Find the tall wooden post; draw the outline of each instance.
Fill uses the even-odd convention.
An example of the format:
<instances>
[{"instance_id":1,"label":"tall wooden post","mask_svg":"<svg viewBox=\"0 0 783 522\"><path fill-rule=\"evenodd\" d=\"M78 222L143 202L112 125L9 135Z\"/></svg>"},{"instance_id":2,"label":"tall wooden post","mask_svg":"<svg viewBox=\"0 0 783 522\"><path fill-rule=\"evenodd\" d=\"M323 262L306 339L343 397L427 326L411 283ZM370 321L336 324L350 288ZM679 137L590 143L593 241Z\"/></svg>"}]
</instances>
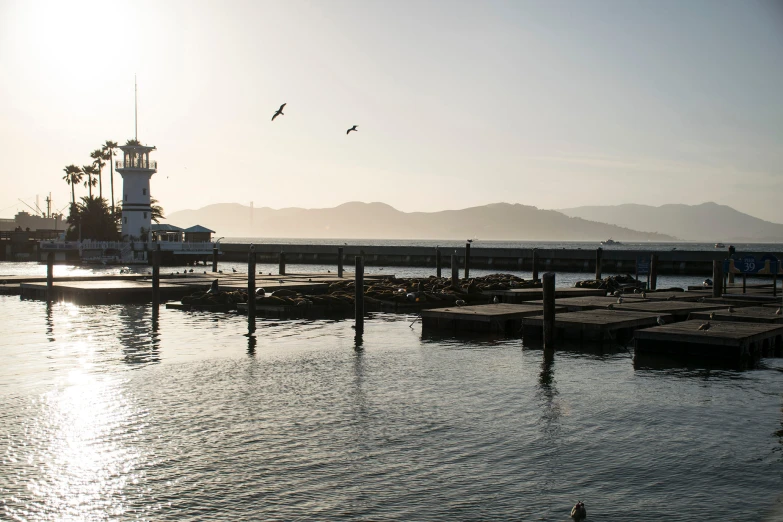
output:
<instances>
[{"instance_id":1,"label":"tall wooden post","mask_svg":"<svg viewBox=\"0 0 783 522\"><path fill-rule=\"evenodd\" d=\"M256 254L254 249L254 245L251 244L248 256L248 276L247 285L248 299L247 303L248 307L248 325L251 332L255 330L256 306L256 274Z\"/></svg>"},{"instance_id":2,"label":"tall wooden post","mask_svg":"<svg viewBox=\"0 0 783 522\"><path fill-rule=\"evenodd\" d=\"M364 297L364 286L363 279L364 265L362 256L355 256L355 328L357 332L363 332L364 316L364 305L363 301Z\"/></svg>"},{"instance_id":3,"label":"tall wooden post","mask_svg":"<svg viewBox=\"0 0 783 522\"><path fill-rule=\"evenodd\" d=\"M747 277L746 273L743 273L742 276L742 293L745 294L746 294L746 283Z\"/></svg>"},{"instance_id":4,"label":"tall wooden post","mask_svg":"<svg viewBox=\"0 0 783 522\"><path fill-rule=\"evenodd\" d=\"M458 262L458 258L456 254L452 254L451 259L451 268L452 272L451 279L451 286L455 289L459 287L459 275Z\"/></svg>"},{"instance_id":5,"label":"tall wooden post","mask_svg":"<svg viewBox=\"0 0 783 522\"><path fill-rule=\"evenodd\" d=\"M279 257L279 275L285 275L286 273L286 267L285 254L284 252L280 252Z\"/></svg>"},{"instance_id":6,"label":"tall wooden post","mask_svg":"<svg viewBox=\"0 0 783 522\"><path fill-rule=\"evenodd\" d=\"M603 250L600 246L596 249L595 276L595 280L601 280L602 276L602 256Z\"/></svg>"},{"instance_id":7,"label":"tall wooden post","mask_svg":"<svg viewBox=\"0 0 783 522\"><path fill-rule=\"evenodd\" d=\"M650 268L649 272L650 288L651 291L655 291L657 287L657 275L658 254L652 254L651 257Z\"/></svg>"},{"instance_id":8,"label":"tall wooden post","mask_svg":"<svg viewBox=\"0 0 783 522\"><path fill-rule=\"evenodd\" d=\"M212 272L217 273L218 269L218 248L217 243L215 243L212 252L213 252L212 259Z\"/></svg>"},{"instance_id":9,"label":"tall wooden post","mask_svg":"<svg viewBox=\"0 0 783 522\"><path fill-rule=\"evenodd\" d=\"M441 273L441 254L440 250L436 246L435 254L436 276L438 278L440 278L442 274Z\"/></svg>"},{"instance_id":10,"label":"tall wooden post","mask_svg":"<svg viewBox=\"0 0 783 522\"><path fill-rule=\"evenodd\" d=\"M464 270L464 278L467 280L469 277L470 263L470 253L471 245L470 243L466 243L465 249Z\"/></svg>"},{"instance_id":11,"label":"tall wooden post","mask_svg":"<svg viewBox=\"0 0 783 522\"><path fill-rule=\"evenodd\" d=\"M734 273L730 270L729 269L728 276L728 284L732 284L735 282L734 279ZM728 255L727 259L730 259L733 252L733 250L732 246L728 246Z\"/></svg>"},{"instance_id":12,"label":"tall wooden post","mask_svg":"<svg viewBox=\"0 0 783 522\"><path fill-rule=\"evenodd\" d=\"M543 330L544 350L550 350L554 348L555 318L555 273L551 272L543 273Z\"/></svg>"},{"instance_id":13,"label":"tall wooden post","mask_svg":"<svg viewBox=\"0 0 783 522\"><path fill-rule=\"evenodd\" d=\"M47 277L46 275L47 289L46 296L49 301L53 300L53 274L54 256L55 258L54 252L48 252L46 257L47 261Z\"/></svg>"},{"instance_id":14,"label":"tall wooden post","mask_svg":"<svg viewBox=\"0 0 783 522\"><path fill-rule=\"evenodd\" d=\"M152 270L152 276L153 308L157 308L160 303L160 267L161 245L157 244L155 249L152 254L153 267Z\"/></svg>"},{"instance_id":15,"label":"tall wooden post","mask_svg":"<svg viewBox=\"0 0 783 522\"><path fill-rule=\"evenodd\" d=\"M533 281L538 281L539 279L538 266L538 258L537 249L534 248L532 252L532 277Z\"/></svg>"},{"instance_id":16,"label":"tall wooden post","mask_svg":"<svg viewBox=\"0 0 783 522\"><path fill-rule=\"evenodd\" d=\"M722 271L722 262L714 259L713 264L713 270L712 281L713 279L712 297L717 298L721 297L722 293L723 274Z\"/></svg>"},{"instance_id":17,"label":"tall wooden post","mask_svg":"<svg viewBox=\"0 0 783 522\"><path fill-rule=\"evenodd\" d=\"M344 269L343 268L343 249L342 247L338 247L337 262L337 272L338 278L342 278L343 276Z\"/></svg>"}]
</instances>

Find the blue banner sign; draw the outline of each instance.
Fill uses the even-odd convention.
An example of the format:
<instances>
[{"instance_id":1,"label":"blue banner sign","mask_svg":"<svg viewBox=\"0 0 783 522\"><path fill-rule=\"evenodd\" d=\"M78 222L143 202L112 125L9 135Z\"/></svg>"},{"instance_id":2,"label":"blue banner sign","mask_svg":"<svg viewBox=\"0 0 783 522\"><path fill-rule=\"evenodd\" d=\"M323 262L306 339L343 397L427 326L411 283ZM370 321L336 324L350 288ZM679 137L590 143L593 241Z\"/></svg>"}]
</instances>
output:
<instances>
[{"instance_id":1,"label":"blue banner sign","mask_svg":"<svg viewBox=\"0 0 783 522\"><path fill-rule=\"evenodd\" d=\"M724 261L724 270L726 273L745 274L771 274L778 273L779 269L779 264L777 259L773 256L766 255L761 258L756 258L753 254L731 259Z\"/></svg>"},{"instance_id":2,"label":"blue banner sign","mask_svg":"<svg viewBox=\"0 0 783 522\"><path fill-rule=\"evenodd\" d=\"M636 270L638 275L648 275L650 272L650 264L651 260L650 257L637 257L636 262Z\"/></svg>"}]
</instances>

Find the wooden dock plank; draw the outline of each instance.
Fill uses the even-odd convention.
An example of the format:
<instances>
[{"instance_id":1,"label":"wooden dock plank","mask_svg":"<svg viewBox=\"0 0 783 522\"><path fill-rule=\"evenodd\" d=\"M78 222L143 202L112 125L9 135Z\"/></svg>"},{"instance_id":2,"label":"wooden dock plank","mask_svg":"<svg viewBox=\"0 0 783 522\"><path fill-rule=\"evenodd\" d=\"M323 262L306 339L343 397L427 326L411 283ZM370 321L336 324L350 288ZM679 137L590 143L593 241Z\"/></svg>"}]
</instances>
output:
<instances>
[{"instance_id":1,"label":"wooden dock plank","mask_svg":"<svg viewBox=\"0 0 783 522\"><path fill-rule=\"evenodd\" d=\"M728 312L728 308L724 308L710 312L708 311L694 312L690 314L689 319L694 320L698 319L704 321L710 320L719 321L752 322L761 323L783 323L783 315L776 314L776 309L771 307L757 306L751 307L733 308L732 312Z\"/></svg>"}]
</instances>

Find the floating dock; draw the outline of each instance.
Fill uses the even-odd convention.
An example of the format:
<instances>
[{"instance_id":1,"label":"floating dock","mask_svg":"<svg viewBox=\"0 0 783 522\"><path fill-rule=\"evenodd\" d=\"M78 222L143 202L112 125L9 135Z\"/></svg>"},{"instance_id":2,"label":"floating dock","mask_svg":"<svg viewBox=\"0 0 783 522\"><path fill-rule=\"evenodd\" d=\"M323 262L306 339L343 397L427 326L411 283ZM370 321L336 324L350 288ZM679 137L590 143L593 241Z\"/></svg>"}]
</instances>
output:
<instances>
[{"instance_id":1,"label":"floating dock","mask_svg":"<svg viewBox=\"0 0 783 522\"><path fill-rule=\"evenodd\" d=\"M555 313L555 339L568 339L582 341L629 340L636 330L656 325L659 316L666 321L673 321L671 315L633 311L624 311L600 309L561 313ZM521 318L523 337L527 339L541 339L543 331L543 315Z\"/></svg>"},{"instance_id":2,"label":"floating dock","mask_svg":"<svg viewBox=\"0 0 783 522\"><path fill-rule=\"evenodd\" d=\"M676 321L686 321L690 313L702 311L709 311L727 308L724 305L710 304L702 302L694 302L682 300L663 301L649 300L639 302L629 299L620 304L615 304L613 309L625 311L645 312L659 314L668 314Z\"/></svg>"},{"instance_id":3,"label":"floating dock","mask_svg":"<svg viewBox=\"0 0 783 522\"><path fill-rule=\"evenodd\" d=\"M783 324L768 324L745 322L711 321L709 330L698 330L706 322L702 320L690 320L682 322L664 325L637 331L635 335L635 352L636 356L661 355L708 361L716 359L735 365L743 366L753 362L764 356L779 356L781 352L781 340L783 336Z\"/></svg>"},{"instance_id":4,"label":"floating dock","mask_svg":"<svg viewBox=\"0 0 783 522\"><path fill-rule=\"evenodd\" d=\"M65 301L80 304L117 304L150 302L152 298L151 281L123 281L101 280L99 281L88 281L54 282L53 287L53 295L49 297L54 301ZM21 283L20 288L20 295L22 299L47 300L47 283ZM162 300L180 299L193 291L191 287L160 282L160 295Z\"/></svg>"},{"instance_id":5,"label":"floating dock","mask_svg":"<svg viewBox=\"0 0 783 522\"><path fill-rule=\"evenodd\" d=\"M755 306L751 307L738 307L729 312L727 307L710 312L694 312L690 314L689 319L707 321L707 320L764 323L776 323L783 324L783 315L776 315L776 308L760 306Z\"/></svg>"},{"instance_id":6,"label":"floating dock","mask_svg":"<svg viewBox=\"0 0 783 522\"><path fill-rule=\"evenodd\" d=\"M531 304L495 303L489 304L445 308L433 310L426 310L421 312L422 330L436 329L454 331L506 333L511 334L520 332L522 318L542 314L543 310L542 305ZM565 308L556 306L556 312L564 312Z\"/></svg>"},{"instance_id":7,"label":"floating dock","mask_svg":"<svg viewBox=\"0 0 783 522\"><path fill-rule=\"evenodd\" d=\"M543 300L543 290L540 286L536 288L523 288L504 290L494 290L484 291L483 293L490 296L497 296L503 303L523 303L528 301ZM555 298L594 296L606 296L606 290L602 289L570 288L555 288Z\"/></svg>"}]
</instances>

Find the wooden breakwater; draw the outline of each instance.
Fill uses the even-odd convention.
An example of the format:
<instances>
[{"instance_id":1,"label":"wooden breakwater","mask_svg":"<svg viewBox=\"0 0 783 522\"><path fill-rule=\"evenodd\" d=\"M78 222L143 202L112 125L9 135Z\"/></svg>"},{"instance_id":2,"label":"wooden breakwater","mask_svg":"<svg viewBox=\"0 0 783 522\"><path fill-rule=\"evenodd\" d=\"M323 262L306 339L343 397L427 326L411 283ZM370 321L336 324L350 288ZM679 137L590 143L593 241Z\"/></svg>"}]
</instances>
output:
<instances>
[{"instance_id":1,"label":"wooden breakwater","mask_svg":"<svg viewBox=\"0 0 783 522\"><path fill-rule=\"evenodd\" d=\"M534 257L537 271L628 273L635 274L637 258L649 258L654 251L602 249L597 256L597 249L570 249L488 248L473 244L469 251L470 267L500 271L534 271ZM451 266L451 254L456 254L458 266L464 266L467 248L410 246L337 245L261 244L256 244L255 249L259 263L280 263L282 252L285 262L292 264L331 264L337 266L340 254L344 263L352 263L355 256L362 255L366 266L391 266L436 267L436 260L440 258L441 268ZM656 251L658 274L712 275L713 261L721 261L727 258L727 251L715 249L702 251ZM242 262L246 259L250 244L222 243L220 261ZM748 253L761 257L768 252L758 253ZM779 258L783 258L783 253L775 253ZM601 264L598 271L596 265L599 259Z\"/></svg>"}]
</instances>

